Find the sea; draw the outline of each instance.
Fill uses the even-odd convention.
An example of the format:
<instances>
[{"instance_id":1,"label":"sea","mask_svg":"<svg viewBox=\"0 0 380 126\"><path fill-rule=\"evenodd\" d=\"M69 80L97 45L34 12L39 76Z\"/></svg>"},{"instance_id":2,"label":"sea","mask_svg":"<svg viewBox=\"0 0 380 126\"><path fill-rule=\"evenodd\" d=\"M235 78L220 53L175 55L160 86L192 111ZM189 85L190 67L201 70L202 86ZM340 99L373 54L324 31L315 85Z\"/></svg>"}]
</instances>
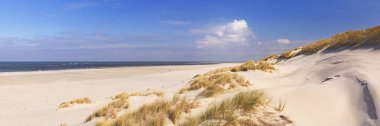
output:
<instances>
[{"instance_id":1,"label":"sea","mask_svg":"<svg viewBox=\"0 0 380 126\"><path fill-rule=\"evenodd\" d=\"M162 61L156 62L150 61L146 62L140 61L131 61L129 62L0 62L0 72L13 72L34 71L42 71L57 70L78 69L83 69L104 68L125 67L151 66L157 66L178 65L203 65L212 64L216 64L219 62L184 62Z\"/></svg>"}]
</instances>

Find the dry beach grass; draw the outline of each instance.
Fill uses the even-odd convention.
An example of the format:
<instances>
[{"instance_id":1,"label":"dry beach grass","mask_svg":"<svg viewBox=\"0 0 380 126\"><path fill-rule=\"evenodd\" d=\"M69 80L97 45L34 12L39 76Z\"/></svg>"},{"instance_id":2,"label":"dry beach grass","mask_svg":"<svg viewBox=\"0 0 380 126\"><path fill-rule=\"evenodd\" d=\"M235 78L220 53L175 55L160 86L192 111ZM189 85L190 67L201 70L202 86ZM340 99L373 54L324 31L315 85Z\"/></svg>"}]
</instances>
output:
<instances>
[{"instance_id":1,"label":"dry beach grass","mask_svg":"<svg viewBox=\"0 0 380 126\"><path fill-rule=\"evenodd\" d=\"M86 97L85 98L81 98L72 100L67 102L64 102L59 105L58 109L65 108L72 106L76 104L91 104L92 102L90 98Z\"/></svg>"},{"instance_id":2,"label":"dry beach grass","mask_svg":"<svg viewBox=\"0 0 380 126\"><path fill-rule=\"evenodd\" d=\"M117 115L117 113L124 109L126 109L129 107L129 103L128 101L130 96L141 96L156 95L161 97L164 96L164 92L160 91L150 91L148 92L139 92L129 93L125 92L115 95L112 101L102 108L96 111L87 118L85 122L91 121L94 118L99 117L103 117L107 119L110 118L115 118Z\"/></svg>"},{"instance_id":3,"label":"dry beach grass","mask_svg":"<svg viewBox=\"0 0 380 126\"><path fill-rule=\"evenodd\" d=\"M376 26L378 27L369 28L364 30L353 30L338 34L332 37L317 41L308 45L296 48L282 53L269 56L270 57L263 58L264 62L270 59L276 59L276 58L280 60L285 59L289 59L296 56L303 55L309 55L324 51L334 51L348 49L354 49L362 47L373 47L380 43L380 26ZM296 52L298 53L291 53L294 51L300 49Z\"/></svg>"},{"instance_id":4,"label":"dry beach grass","mask_svg":"<svg viewBox=\"0 0 380 126\"><path fill-rule=\"evenodd\" d=\"M191 117L186 120L182 125L185 126L193 125L193 126L202 124L205 125L219 125L224 126L235 125L239 125L244 122L243 120L239 120L239 116L249 112L254 111L256 107L260 105L264 105L267 103L267 99L264 94L263 92L255 90L251 91L244 91L239 93L235 95L231 98L224 99L223 101L216 103L212 104L211 106L207 108L207 110L200 115L195 117Z\"/></svg>"},{"instance_id":5,"label":"dry beach grass","mask_svg":"<svg viewBox=\"0 0 380 126\"><path fill-rule=\"evenodd\" d=\"M180 120L181 116L181 114L190 112L192 108L194 108L198 106L196 102L191 102L187 99L182 97L176 96L170 101L163 99L158 99L152 103L146 104L141 107L137 110L129 113L126 113L115 119L114 120L108 119L99 120L97 123L97 126L130 126L134 125L155 126L162 126L167 124L169 120L174 124L175 124Z\"/></svg>"}]
</instances>

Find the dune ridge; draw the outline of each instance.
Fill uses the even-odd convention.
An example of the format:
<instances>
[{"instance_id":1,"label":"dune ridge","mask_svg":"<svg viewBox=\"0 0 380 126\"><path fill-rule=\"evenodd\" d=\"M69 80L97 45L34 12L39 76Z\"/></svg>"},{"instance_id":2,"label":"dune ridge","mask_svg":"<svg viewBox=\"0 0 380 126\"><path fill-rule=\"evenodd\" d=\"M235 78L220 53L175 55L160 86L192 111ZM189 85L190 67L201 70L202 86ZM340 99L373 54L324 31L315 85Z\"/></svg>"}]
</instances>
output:
<instances>
[{"instance_id":1,"label":"dune ridge","mask_svg":"<svg viewBox=\"0 0 380 126\"><path fill-rule=\"evenodd\" d=\"M301 55L310 55L318 53L327 53L338 52L346 50L365 49L371 48L372 49L376 49L374 50L380 49L380 26L376 26L376 27L369 28L364 30L353 30L338 34L330 38L327 38L310 44L292 49L288 51L279 54L275 54L264 58L262 59L266 61L269 60L274 60L278 61L285 60Z\"/></svg>"}]
</instances>

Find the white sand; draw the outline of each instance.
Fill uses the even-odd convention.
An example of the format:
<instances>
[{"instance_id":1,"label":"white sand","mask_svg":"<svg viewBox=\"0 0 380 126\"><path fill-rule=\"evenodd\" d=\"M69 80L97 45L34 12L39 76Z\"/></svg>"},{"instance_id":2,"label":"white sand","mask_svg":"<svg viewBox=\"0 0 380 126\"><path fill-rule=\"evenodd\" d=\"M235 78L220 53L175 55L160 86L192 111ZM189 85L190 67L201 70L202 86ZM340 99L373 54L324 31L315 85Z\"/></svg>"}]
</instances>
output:
<instances>
[{"instance_id":1,"label":"white sand","mask_svg":"<svg viewBox=\"0 0 380 126\"><path fill-rule=\"evenodd\" d=\"M238 64L220 64L216 65L141 67L102 69L74 70L39 72L0 73L0 119L1 125L24 126L52 126L64 123L70 125L90 125L94 123L83 124L84 119L94 111L107 103L107 98L121 92L128 91L164 90L168 93L175 93L182 87L187 86L188 82L194 75L204 73L214 69ZM380 104L380 52L367 50L349 51L320 55L302 56L280 63L276 66L278 70L272 74L259 71L239 72L253 83L255 88L264 90L275 102L279 100L286 102L285 113L294 121L294 125L301 126L353 126L380 125L378 119ZM59 104L65 101L89 96L96 104L78 105L60 110L56 110ZM136 97L131 100L132 107L154 99L150 97Z\"/></svg>"},{"instance_id":2,"label":"white sand","mask_svg":"<svg viewBox=\"0 0 380 126\"><path fill-rule=\"evenodd\" d=\"M358 50L356 51L349 51L320 55L303 56L297 57L281 63L276 66L279 70L274 73L254 72L243 72L241 73L253 83L256 87L264 90L272 97L275 102L279 100L286 102L285 114L286 112L297 126L357 126L380 125L380 123L377 118L380 114L380 51ZM359 80L367 82L368 89L358 81ZM331 78L330 80L323 82L327 78Z\"/></svg>"},{"instance_id":3,"label":"white sand","mask_svg":"<svg viewBox=\"0 0 380 126\"><path fill-rule=\"evenodd\" d=\"M127 91L131 91L162 90L171 93L177 92L179 88L184 87L191 78L197 74L204 73L217 68L236 65L237 64L218 64L216 65L198 65L176 66L135 67L100 69L74 70L34 72L0 73L0 124L6 126L56 126L65 123L70 126L75 125L83 125L84 120L93 112L103 106L107 103L107 97L113 96L118 93ZM90 97L96 104L79 105L63 109L56 110L61 102L84 97Z\"/></svg>"}]
</instances>

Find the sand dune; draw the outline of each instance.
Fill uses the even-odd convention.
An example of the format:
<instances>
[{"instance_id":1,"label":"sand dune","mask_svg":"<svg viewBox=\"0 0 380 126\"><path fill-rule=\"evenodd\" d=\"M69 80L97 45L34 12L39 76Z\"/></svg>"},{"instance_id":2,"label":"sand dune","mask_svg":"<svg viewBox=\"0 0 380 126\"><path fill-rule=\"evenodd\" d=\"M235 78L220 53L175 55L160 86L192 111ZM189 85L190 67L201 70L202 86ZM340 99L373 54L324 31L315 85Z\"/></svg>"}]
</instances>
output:
<instances>
[{"instance_id":1,"label":"sand dune","mask_svg":"<svg viewBox=\"0 0 380 126\"><path fill-rule=\"evenodd\" d=\"M380 125L378 120L379 110L375 110L380 107L379 91L380 87L379 81L380 63L380 52L372 50L360 50L348 51L349 50L340 52L323 54L317 54L306 56L299 56L277 64L278 70L272 74L261 72L252 72L240 73L254 83L256 87L264 90L275 99L280 99L287 102L285 112L295 121L295 125L306 126L320 125L337 126Z\"/></svg>"}]
</instances>

